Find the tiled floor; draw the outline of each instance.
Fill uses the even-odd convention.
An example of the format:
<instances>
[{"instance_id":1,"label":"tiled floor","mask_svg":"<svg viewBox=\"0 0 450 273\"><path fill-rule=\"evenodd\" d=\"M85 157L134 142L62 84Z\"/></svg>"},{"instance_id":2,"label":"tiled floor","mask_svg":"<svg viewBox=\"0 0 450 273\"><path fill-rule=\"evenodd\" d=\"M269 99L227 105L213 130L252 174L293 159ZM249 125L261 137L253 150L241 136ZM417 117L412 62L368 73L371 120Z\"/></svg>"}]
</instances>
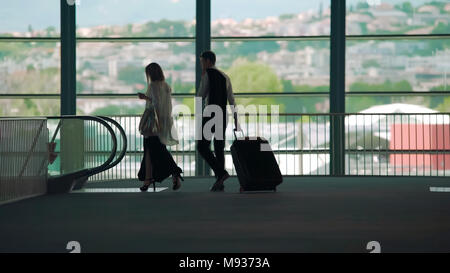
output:
<instances>
[{"instance_id":1,"label":"tiled floor","mask_svg":"<svg viewBox=\"0 0 450 273\"><path fill-rule=\"evenodd\" d=\"M326 178L299 177L286 179L276 193L240 194L238 181L234 177L226 182L226 192L212 193L207 190L213 184L213 179L199 179L187 178L179 192L172 191L170 180L158 185L158 192L139 193L140 181L124 181L90 184L83 193L43 196L0 206L0 252L68 252L66 248L68 241L79 241L83 252L367 252L367 242L376 241L380 243L382 252L450 252L450 192L430 189L446 188L449 182L441 179L391 178Z\"/></svg>"}]
</instances>

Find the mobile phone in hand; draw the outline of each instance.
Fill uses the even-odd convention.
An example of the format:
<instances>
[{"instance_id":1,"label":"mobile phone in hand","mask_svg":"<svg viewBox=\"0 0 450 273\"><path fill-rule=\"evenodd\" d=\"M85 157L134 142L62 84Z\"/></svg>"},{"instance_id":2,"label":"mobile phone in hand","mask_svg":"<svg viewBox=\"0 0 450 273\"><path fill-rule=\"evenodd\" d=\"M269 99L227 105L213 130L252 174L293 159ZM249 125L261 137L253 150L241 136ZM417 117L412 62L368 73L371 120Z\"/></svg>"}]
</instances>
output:
<instances>
[{"instance_id":1,"label":"mobile phone in hand","mask_svg":"<svg viewBox=\"0 0 450 273\"><path fill-rule=\"evenodd\" d=\"M139 99L146 99L146 95L140 92L138 94Z\"/></svg>"}]
</instances>

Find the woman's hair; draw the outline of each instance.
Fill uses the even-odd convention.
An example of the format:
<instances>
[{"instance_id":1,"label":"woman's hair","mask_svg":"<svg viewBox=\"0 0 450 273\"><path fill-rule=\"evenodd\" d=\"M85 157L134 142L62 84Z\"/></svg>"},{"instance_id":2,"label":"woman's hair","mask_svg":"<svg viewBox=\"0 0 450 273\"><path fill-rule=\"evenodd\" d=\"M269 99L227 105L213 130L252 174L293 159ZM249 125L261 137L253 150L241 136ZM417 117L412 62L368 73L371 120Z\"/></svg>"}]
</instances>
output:
<instances>
[{"instance_id":1,"label":"woman's hair","mask_svg":"<svg viewBox=\"0 0 450 273\"><path fill-rule=\"evenodd\" d=\"M206 60L210 60L210 62L214 65L216 61L216 56L214 52L209 50L207 51L205 51L201 53L200 57Z\"/></svg>"},{"instance_id":2,"label":"woman's hair","mask_svg":"<svg viewBox=\"0 0 450 273\"><path fill-rule=\"evenodd\" d=\"M147 78L148 81L149 77L151 81L164 81L165 79L162 69L159 64L155 63L150 63L150 64L146 66L145 71Z\"/></svg>"}]
</instances>

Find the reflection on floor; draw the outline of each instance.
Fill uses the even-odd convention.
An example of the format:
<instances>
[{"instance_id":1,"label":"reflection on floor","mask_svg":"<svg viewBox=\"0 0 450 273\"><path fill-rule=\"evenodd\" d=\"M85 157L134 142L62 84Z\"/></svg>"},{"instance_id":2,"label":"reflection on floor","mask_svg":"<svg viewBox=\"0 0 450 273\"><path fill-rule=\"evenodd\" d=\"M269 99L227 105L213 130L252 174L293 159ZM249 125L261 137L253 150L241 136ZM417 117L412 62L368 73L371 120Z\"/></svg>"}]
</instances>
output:
<instances>
[{"instance_id":1,"label":"reflection on floor","mask_svg":"<svg viewBox=\"0 0 450 273\"><path fill-rule=\"evenodd\" d=\"M430 192L450 192L450 187L430 187Z\"/></svg>"}]
</instances>

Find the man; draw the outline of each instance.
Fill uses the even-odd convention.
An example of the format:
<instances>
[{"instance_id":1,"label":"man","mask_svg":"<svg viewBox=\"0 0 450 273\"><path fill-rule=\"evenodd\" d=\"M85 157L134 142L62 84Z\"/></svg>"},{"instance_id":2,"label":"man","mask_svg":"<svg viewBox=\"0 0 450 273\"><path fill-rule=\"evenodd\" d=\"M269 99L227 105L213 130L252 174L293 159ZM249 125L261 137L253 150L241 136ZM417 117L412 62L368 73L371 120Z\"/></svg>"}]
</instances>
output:
<instances>
[{"instance_id":1,"label":"man","mask_svg":"<svg viewBox=\"0 0 450 273\"><path fill-rule=\"evenodd\" d=\"M202 140L197 141L197 146L200 154L213 170L217 180L210 190L213 191L224 191L224 181L229 178L229 174L225 169L225 159L224 155L225 139L225 134L227 115L226 106L228 101L230 105L235 106L235 102L233 94L231 82L229 78L226 74L215 67L216 57L212 51L206 51L201 54L200 59L202 70L202 76L198 93L205 101L205 107L212 105L218 106L222 111L222 124L218 126L214 125L211 129L214 139L214 155L210 149L211 139L208 140L203 134L203 128L207 122L211 120L215 116L209 117L203 117L202 122ZM237 121L237 114L234 110L234 117L237 127L239 128Z\"/></svg>"}]
</instances>

